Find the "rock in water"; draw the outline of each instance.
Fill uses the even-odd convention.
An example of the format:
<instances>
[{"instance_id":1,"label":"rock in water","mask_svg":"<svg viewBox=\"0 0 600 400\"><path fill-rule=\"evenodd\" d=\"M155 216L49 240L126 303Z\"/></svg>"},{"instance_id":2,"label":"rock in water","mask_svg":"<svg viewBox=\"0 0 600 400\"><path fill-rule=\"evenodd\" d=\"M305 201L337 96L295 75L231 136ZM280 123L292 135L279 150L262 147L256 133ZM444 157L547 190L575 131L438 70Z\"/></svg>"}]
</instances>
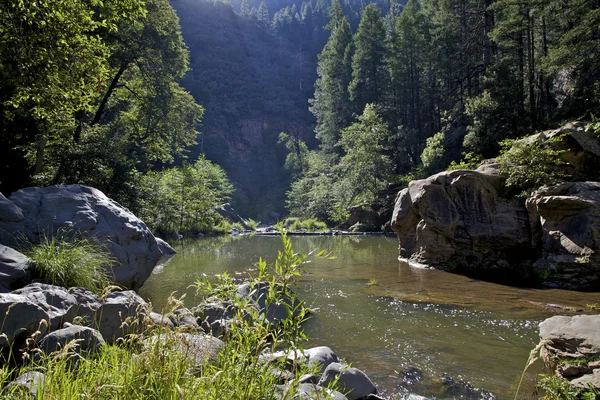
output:
<instances>
[{"instance_id":1,"label":"rock in water","mask_svg":"<svg viewBox=\"0 0 600 400\"><path fill-rule=\"evenodd\" d=\"M341 391L346 394L347 400L356 400L365 398L371 394L376 394L377 390L375 386L364 372L355 368L350 368L339 363L333 363L329 364L323 373L318 385L322 386L326 386L337 379Z\"/></svg>"},{"instance_id":2,"label":"rock in water","mask_svg":"<svg viewBox=\"0 0 600 400\"><path fill-rule=\"evenodd\" d=\"M54 234L60 227L79 232L88 237L95 237L105 244L119 264L112 269L117 284L134 289L141 287L150 274L162 255L161 248L145 224L129 211L96 189L81 185L58 185L49 187L33 187L20 190L10 195L8 199L0 197L0 242L6 245L16 246L16 232L23 234L31 243L38 243L42 237Z\"/></svg>"},{"instance_id":3,"label":"rock in water","mask_svg":"<svg viewBox=\"0 0 600 400\"><path fill-rule=\"evenodd\" d=\"M508 269L520 263L523 259L534 258L529 231L529 216L522 200L501 197L504 178L494 174L463 170L442 172L422 180L413 181L398 194L391 224L400 241L400 257L418 264L424 264L479 275L506 275Z\"/></svg>"}]
</instances>

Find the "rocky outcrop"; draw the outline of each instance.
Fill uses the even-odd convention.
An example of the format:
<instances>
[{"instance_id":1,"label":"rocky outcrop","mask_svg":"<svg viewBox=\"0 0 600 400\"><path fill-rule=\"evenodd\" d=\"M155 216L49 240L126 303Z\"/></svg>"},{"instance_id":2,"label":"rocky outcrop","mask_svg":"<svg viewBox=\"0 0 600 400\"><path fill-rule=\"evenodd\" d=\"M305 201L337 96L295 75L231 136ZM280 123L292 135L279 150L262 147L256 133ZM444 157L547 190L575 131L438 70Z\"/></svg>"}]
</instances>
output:
<instances>
[{"instance_id":1,"label":"rocky outcrop","mask_svg":"<svg viewBox=\"0 0 600 400\"><path fill-rule=\"evenodd\" d=\"M411 182L408 187L398 193L391 224L400 241L400 258L416 266L429 266L484 278L522 283L526 281L542 283L548 286L575 289L594 290L600 288L600 182L572 182L541 189L527 200L510 195L505 188L505 179L498 171L498 165L489 161L475 170L459 170L442 172L428 178ZM572 123L556 130L543 132L521 140L527 141L544 141L560 150L570 149L560 154L568 164L569 173L575 178L596 177L593 166L600 165L600 143L583 132L583 123Z\"/></svg>"},{"instance_id":2,"label":"rocky outcrop","mask_svg":"<svg viewBox=\"0 0 600 400\"><path fill-rule=\"evenodd\" d=\"M159 244L144 223L129 211L110 199L97 189L81 185L60 185L48 187L33 187L20 190L10 195L8 199L0 196L0 243L13 247L18 244L18 235L22 235L32 243L37 243L45 236L52 236L60 229L98 239L106 246L118 263L111 271L117 284L134 289L141 287L150 274L162 255L161 249L168 249L164 244Z\"/></svg>"},{"instance_id":3,"label":"rocky outcrop","mask_svg":"<svg viewBox=\"0 0 600 400\"><path fill-rule=\"evenodd\" d=\"M540 353L547 367L558 375L570 381L571 386L582 389L589 389L590 385L597 390L600 390L600 315L581 315L572 317L562 316L555 316L544 321L540 325L540 337L542 345Z\"/></svg>"},{"instance_id":4,"label":"rocky outcrop","mask_svg":"<svg viewBox=\"0 0 600 400\"><path fill-rule=\"evenodd\" d=\"M523 259L533 258L534 254L531 244L529 217L523 202L518 199L502 197L503 179L497 175L475 171L458 170L439 173L426 179L412 182L398 194L391 224L400 239L400 257L408 260L415 265L427 265L470 273L506 274L508 268L518 268Z\"/></svg>"},{"instance_id":5,"label":"rocky outcrop","mask_svg":"<svg viewBox=\"0 0 600 400\"><path fill-rule=\"evenodd\" d=\"M536 248L541 249L541 256L534 265L538 275L542 276L547 284L552 286L582 289L595 289L600 287L600 182L578 182L563 184L539 191L527 201L533 235L533 243Z\"/></svg>"}]
</instances>

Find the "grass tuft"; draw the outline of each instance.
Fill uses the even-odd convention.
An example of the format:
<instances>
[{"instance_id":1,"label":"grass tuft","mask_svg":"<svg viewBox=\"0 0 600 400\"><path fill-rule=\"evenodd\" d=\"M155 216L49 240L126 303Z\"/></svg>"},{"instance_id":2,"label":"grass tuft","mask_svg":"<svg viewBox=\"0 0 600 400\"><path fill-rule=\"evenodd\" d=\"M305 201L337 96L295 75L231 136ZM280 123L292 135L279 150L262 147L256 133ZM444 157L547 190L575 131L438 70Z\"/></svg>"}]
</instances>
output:
<instances>
[{"instance_id":1,"label":"grass tuft","mask_svg":"<svg viewBox=\"0 0 600 400\"><path fill-rule=\"evenodd\" d=\"M56 236L46 237L38 244L30 247L25 253L35 264L34 271L46 283L68 288L73 287L82 287L99 294L112 283L109 270L115 263L115 259L111 256L106 247L94 239L81 238L75 237L71 238L63 232L59 232Z\"/></svg>"},{"instance_id":2,"label":"grass tuft","mask_svg":"<svg viewBox=\"0 0 600 400\"><path fill-rule=\"evenodd\" d=\"M302 231L302 230L310 232L325 232L329 230L326 223L314 218L302 220L298 218L291 217L283 220L283 227L290 231Z\"/></svg>"}]
</instances>

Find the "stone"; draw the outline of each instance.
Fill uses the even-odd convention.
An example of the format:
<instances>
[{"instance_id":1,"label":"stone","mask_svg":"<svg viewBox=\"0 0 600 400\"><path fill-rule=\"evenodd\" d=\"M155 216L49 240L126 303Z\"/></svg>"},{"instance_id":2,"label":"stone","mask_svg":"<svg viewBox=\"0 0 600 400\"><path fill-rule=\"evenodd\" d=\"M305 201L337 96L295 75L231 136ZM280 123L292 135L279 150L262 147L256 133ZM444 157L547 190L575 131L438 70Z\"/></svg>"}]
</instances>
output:
<instances>
[{"instance_id":1,"label":"stone","mask_svg":"<svg viewBox=\"0 0 600 400\"><path fill-rule=\"evenodd\" d=\"M143 330L144 316L149 314L149 305L138 295L133 291L126 291L114 292L108 295L96 311L95 316L95 320L100 332L107 343L113 343L129 334L136 333Z\"/></svg>"},{"instance_id":2,"label":"stone","mask_svg":"<svg viewBox=\"0 0 600 400\"><path fill-rule=\"evenodd\" d=\"M578 315L573 317L561 316L555 316L547 319L539 324L540 336L540 340L548 342L546 348L551 348L554 353L560 356L569 356L573 357L592 356L600 354L600 315Z\"/></svg>"},{"instance_id":3,"label":"stone","mask_svg":"<svg viewBox=\"0 0 600 400\"><path fill-rule=\"evenodd\" d=\"M390 227L397 233L400 244L400 257L413 264L426 265L468 274L501 279L512 273L519 275L523 272L521 266L524 260L533 260L538 256L531 243L529 217L523 201L517 198L503 196L503 176L467 170L444 171L425 179L412 181L409 186L398 193Z\"/></svg>"},{"instance_id":4,"label":"stone","mask_svg":"<svg viewBox=\"0 0 600 400\"><path fill-rule=\"evenodd\" d=\"M25 219L25 218L21 209L11 201L6 198L1 192L0 194L0 221L13 222L19 222ZM9 234L13 234L16 232L6 232Z\"/></svg>"},{"instance_id":5,"label":"stone","mask_svg":"<svg viewBox=\"0 0 600 400\"><path fill-rule=\"evenodd\" d=\"M338 384L342 392L345 393L348 400L357 400L366 397L371 394L376 394L377 390L375 386L364 372L356 368L348 367L335 362L330 364L329 364L323 373L318 385L326 386L338 379Z\"/></svg>"},{"instance_id":6,"label":"stone","mask_svg":"<svg viewBox=\"0 0 600 400\"><path fill-rule=\"evenodd\" d=\"M157 237L155 237L159 249L163 256L171 256L176 254L177 253L175 249L168 243L162 239Z\"/></svg>"},{"instance_id":7,"label":"stone","mask_svg":"<svg viewBox=\"0 0 600 400\"><path fill-rule=\"evenodd\" d=\"M570 385L577 388L586 389L594 388L596 389L600 389L600 369L594 369L593 373L584 375L581 377L570 381Z\"/></svg>"},{"instance_id":8,"label":"stone","mask_svg":"<svg viewBox=\"0 0 600 400\"><path fill-rule=\"evenodd\" d=\"M151 312L147 314L147 315L149 319L154 325L168 328L172 330L175 327L173 322L170 319L170 318L163 315L159 313L153 312Z\"/></svg>"},{"instance_id":9,"label":"stone","mask_svg":"<svg viewBox=\"0 0 600 400\"><path fill-rule=\"evenodd\" d=\"M94 329L87 327L75 325L70 325L70 326L51 332L39 342L38 347L47 354L63 349L69 343L77 339L77 344L74 349L76 353L83 355L96 352L98 350L105 344L104 340L100 332Z\"/></svg>"},{"instance_id":10,"label":"stone","mask_svg":"<svg viewBox=\"0 0 600 400\"><path fill-rule=\"evenodd\" d=\"M298 380L299 383L302 384L304 383L317 384L320 378L318 375L312 374L303 374Z\"/></svg>"},{"instance_id":11,"label":"stone","mask_svg":"<svg viewBox=\"0 0 600 400\"><path fill-rule=\"evenodd\" d=\"M88 238L95 238L105 245L117 262L116 266L110 270L117 284L129 288L136 289L142 286L162 256L161 249L155 238L143 222L129 211L96 189L81 185L57 185L48 187L35 187L22 189L11 194L8 199L0 199L12 212L6 217L6 212L0 213L0 242L9 246L15 246L17 241L13 234L19 232L32 243L38 243L42 238L53 235L60 229L79 233ZM21 219L18 209L23 214Z\"/></svg>"},{"instance_id":12,"label":"stone","mask_svg":"<svg viewBox=\"0 0 600 400\"><path fill-rule=\"evenodd\" d=\"M9 247L0 244L0 285L8 291L17 289L31 283L32 277L32 262L28 257L17 251Z\"/></svg>"},{"instance_id":13,"label":"stone","mask_svg":"<svg viewBox=\"0 0 600 400\"><path fill-rule=\"evenodd\" d=\"M330 364L336 362L340 362L337 356L328 346L321 346L317 347L311 348L304 350L308 364L312 366L319 365L319 373L322 373Z\"/></svg>"},{"instance_id":14,"label":"stone","mask_svg":"<svg viewBox=\"0 0 600 400\"><path fill-rule=\"evenodd\" d=\"M30 396L33 398L38 398L38 392L43 391L45 376L43 373L36 371L31 371L19 376L7 386L10 388L16 386L20 387L29 392Z\"/></svg>"},{"instance_id":15,"label":"stone","mask_svg":"<svg viewBox=\"0 0 600 400\"><path fill-rule=\"evenodd\" d=\"M40 331L36 339L40 339L49 331L57 330L65 322L71 322L76 314L76 299L62 287L37 283L33 283L10 293L0 294L0 313L3 317L2 332L5 336L0 336L0 346L5 346L11 343L15 335L25 333L31 335L38 331Z\"/></svg>"},{"instance_id":16,"label":"stone","mask_svg":"<svg viewBox=\"0 0 600 400\"><path fill-rule=\"evenodd\" d=\"M188 328L192 330L199 330L200 328L199 324L198 324L195 316L189 309L185 308L181 308L174 311L169 317L176 328L177 327L184 327Z\"/></svg>"},{"instance_id":17,"label":"stone","mask_svg":"<svg viewBox=\"0 0 600 400\"><path fill-rule=\"evenodd\" d=\"M327 399L334 400L345 400L349 399L340 392L325 388L321 386L309 383L303 383L298 386L296 398L304 400L323 400Z\"/></svg>"},{"instance_id":18,"label":"stone","mask_svg":"<svg viewBox=\"0 0 600 400\"><path fill-rule=\"evenodd\" d=\"M236 311L235 307L228 303L224 302L204 302L200 304L192 309L193 315L196 317L199 324L205 321L211 324L218 320L223 319L230 319L235 315Z\"/></svg>"},{"instance_id":19,"label":"stone","mask_svg":"<svg viewBox=\"0 0 600 400\"><path fill-rule=\"evenodd\" d=\"M218 358L218 352L225 344L219 339L209 335L203 334L177 333L171 334L162 334L149 337L143 341L144 346L149 347L158 345L164 348L167 353L175 352L188 360L196 366L202 365L210 361L216 361Z\"/></svg>"},{"instance_id":20,"label":"stone","mask_svg":"<svg viewBox=\"0 0 600 400\"><path fill-rule=\"evenodd\" d=\"M79 287L73 287L67 291L77 300L76 309L76 317L79 317L78 324L94 328L98 326L96 318L96 314L102 303L102 300L99 296L87 289Z\"/></svg>"},{"instance_id":21,"label":"stone","mask_svg":"<svg viewBox=\"0 0 600 400\"><path fill-rule=\"evenodd\" d=\"M545 284L552 287L560 287L572 289L595 290L600 289L600 182L572 182L541 189L533 196L527 199L527 206L530 216L531 231L536 233L532 239L535 246L541 249L543 255L535 264L538 275L543 276Z\"/></svg>"}]
</instances>

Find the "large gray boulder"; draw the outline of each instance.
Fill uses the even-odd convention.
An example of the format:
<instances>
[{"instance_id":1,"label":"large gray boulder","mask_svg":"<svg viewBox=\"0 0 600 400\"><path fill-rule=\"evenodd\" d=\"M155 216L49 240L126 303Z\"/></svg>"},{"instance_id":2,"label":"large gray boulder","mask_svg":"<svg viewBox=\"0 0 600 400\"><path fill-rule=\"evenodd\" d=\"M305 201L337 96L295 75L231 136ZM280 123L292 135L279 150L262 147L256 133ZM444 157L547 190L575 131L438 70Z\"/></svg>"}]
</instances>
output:
<instances>
[{"instance_id":1,"label":"large gray boulder","mask_svg":"<svg viewBox=\"0 0 600 400\"><path fill-rule=\"evenodd\" d=\"M504 179L497 174L466 170L442 172L425 179L413 181L397 195L391 225L400 240L400 257L416 265L427 265L460 272L479 274L506 274L506 269L518 267L523 259L534 258L529 229L529 216L522 200L504 197L502 193Z\"/></svg>"},{"instance_id":2,"label":"large gray boulder","mask_svg":"<svg viewBox=\"0 0 600 400\"><path fill-rule=\"evenodd\" d=\"M75 352L82 355L96 352L105 344L104 340L101 334L97 330L84 326L72 325L65 328L60 329L50 333L39 342L38 347L47 354L58 351L65 348L70 342L77 341L73 348Z\"/></svg>"},{"instance_id":3,"label":"large gray boulder","mask_svg":"<svg viewBox=\"0 0 600 400\"><path fill-rule=\"evenodd\" d=\"M542 251L541 257L535 264L536 269L547 285L578 289L600 289L600 182L577 182L561 184L550 188L543 188L526 201L529 212L534 245Z\"/></svg>"},{"instance_id":4,"label":"large gray boulder","mask_svg":"<svg viewBox=\"0 0 600 400\"><path fill-rule=\"evenodd\" d=\"M32 276L32 267L31 260L21 253L9 247L0 244L0 291L4 292L13 290L24 286L31 282Z\"/></svg>"},{"instance_id":5,"label":"large gray boulder","mask_svg":"<svg viewBox=\"0 0 600 400\"><path fill-rule=\"evenodd\" d=\"M337 381L340 389L349 400L356 400L368 397L371 394L376 394L377 390L375 386L364 372L358 369L345 366L339 363L330 363L323 373L318 385L322 386L326 386L333 382Z\"/></svg>"},{"instance_id":6,"label":"large gray boulder","mask_svg":"<svg viewBox=\"0 0 600 400\"><path fill-rule=\"evenodd\" d=\"M18 388L20 391L25 392L32 398L38 398L39 393L43 392L43 390L45 379L45 375L38 371L31 371L23 374L18 377L7 386L9 393Z\"/></svg>"},{"instance_id":7,"label":"large gray boulder","mask_svg":"<svg viewBox=\"0 0 600 400\"><path fill-rule=\"evenodd\" d=\"M107 343L113 343L119 339L131 334L137 333L143 329L144 320L144 316L150 313L149 306L138 294L131 290L111 293L105 298L99 308L96 310L94 320L100 332Z\"/></svg>"},{"instance_id":8,"label":"large gray boulder","mask_svg":"<svg viewBox=\"0 0 600 400\"><path fill-rule=\"evenodd\" d=\"M35 283L9 293L0 294L0 314L3 319L1 330L4 335L0 337L0 346L4 347L10 344L17 335L31 335L39 331L37 339L41 338L49 332L59 329L63 323L72 321L76 314L76 299L63 288L45 284Z\"/></svg>"},{"instance_id":9,"label":"large gray boulder","mask_svg":"<svg viewBox=\"0 0 600 400\"><path fill-rule=\"evenodd\" d=\"M8 199L0 197L0 243L11 246L17 245L16 233L22 234L33 243L39 242L42 237L54 234L60 228L78 232L88 237L95 237L105 244L118 263L111 271L114 275L117 284L134 289L141 287L150 274L162 255L161 248L166 249L164 243L160 246L145 224L129 211L96 189L81 185L59 185L48 187L33 187L20 190L10 195Z\"/></svg>"}]
</instances>

